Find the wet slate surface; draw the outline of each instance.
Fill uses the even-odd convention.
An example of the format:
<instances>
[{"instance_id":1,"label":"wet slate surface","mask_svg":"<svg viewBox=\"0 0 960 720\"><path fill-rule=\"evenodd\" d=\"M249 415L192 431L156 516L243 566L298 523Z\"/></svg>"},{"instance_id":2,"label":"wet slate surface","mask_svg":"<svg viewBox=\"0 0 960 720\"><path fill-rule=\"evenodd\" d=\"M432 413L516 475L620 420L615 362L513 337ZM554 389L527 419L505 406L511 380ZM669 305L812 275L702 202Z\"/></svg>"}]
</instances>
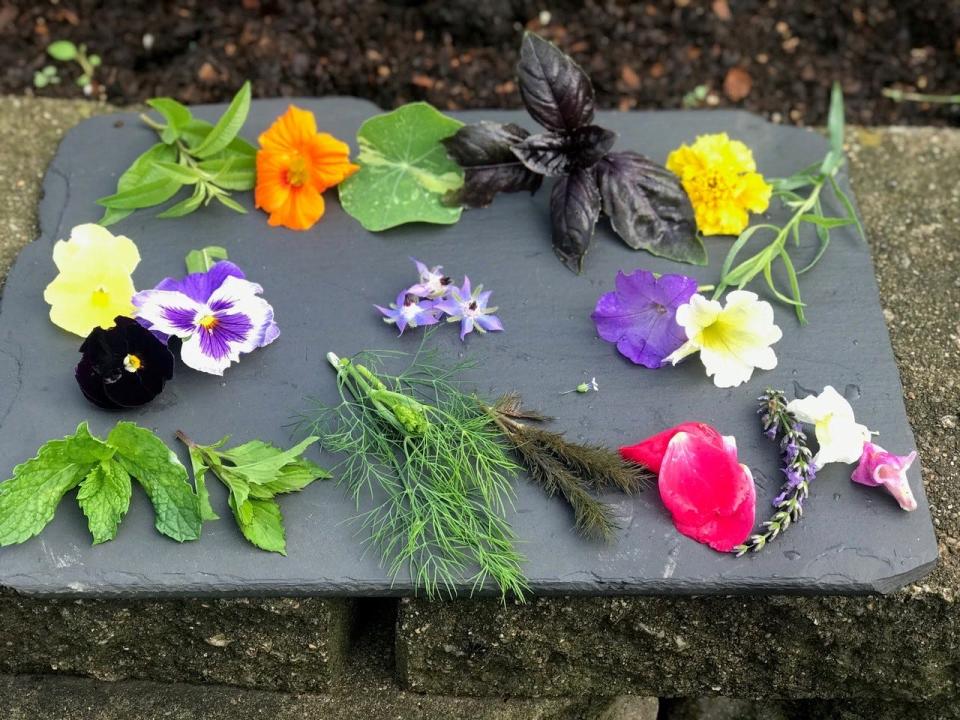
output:
<instances>
[{"instance_id":1,"label":"wet slate surface","mask_svg":"<svg viewBox=\"0 0 960 720\"><path fill-rule=\"evenodd\" d=\"M192 248L219 243L265 289L283 331L279 342L246 358L220 379L183 369L157 402L122 416L154 429L173 446L177 427L206 442L230 432L238 441L255 437L287 443L292 417L309 406L308 396L332 402L336 389L323 357L329 349L345 355L367 348L416 349L417 334L397 339L370 306L389 301L412 277L410 254L491 288L507 331L459 343L453 327L435 336L436 343L450 358L467 352L480 361L471 378L486 395L517 390L574 436L615 446L630 443L683 420L703 420L738 438L741 460L751 466L758 485L758 522L764 518L780 483L775 446L758 433L754 399L766 385L784 388L791 397L832 383L849 397L860 419L879 432L884 447L904 453L914 448L867 247L850 229L837 230L827 260L803 279L810 325L800 328L788 308L775 306L785 337L776 347L780 366L733 390L715 389L696 361L656 372L633 366L597 337L589 315L599 294L611 289L617 269L686 272L713 283L730 240L709 239L710 267L681 266L627 249L603 222L581 277L574 277L551 255L546 193L502 197L488 210L467 212L457 226L410 226L372 235L343 213L329 192L326 218L306 234L269 228L247 193L238 199L252 211L244 217L214 206L183 220L159 220L140 211L114 228L136 240L143 259L134 276L138 287L150 287L164 276L182 274L184 255ZM937 549L918 466L909 475L920 509L904 514L888 495L851 484L848 466L831 465L818 475L803 522L761 554L739 559L719 554L676 533L654 489L633 498L610 495L624 528L618 543L607 547L575 536L567 507L520 479L511 519L518 531L532 588L539 594L884 593L922 576L935 564ZM20 546L0 550L0 586L31 594L92 596L221 595L411 595L409 577L388 578L372 552L363 552L351 501L332 483L316 483L300 495L283 499L289 557L260 552L245 543L232 523L221 486L211 482L212 501L224 519L205 526L201 541L180 546L154 532L150 504L139 490L114 542L91 548L83 517L73 500L65 501L43 534ZM84 418L102 435L121 417L92 407L80 395L71 376L79 340L48 323L41 291L55 274L50 247L73 226L100 216L93 199L113 191L117 175L155 139L130 113L89 119L67 135L45 179L40 238L24 250L9 277L0 308L0 473L6 474L47 439L69 433ZM602 113L599 122L620 132L619 149L635 148L662 162L670 149L702 132L726 131L753 147L761 170L769 176L785 175L823 155L826 141L810 131L773 125L742 112ZM361 121L378 111L372 104L346 97L296 101L315 112L323 129L352 140ZM287 106L286 99L255 102L243 134L252 140ZM520 111L460 112L462 120L495 119L531 124ZM600 393L559 395L592 375L602 385ZM337 459L319 452L315 459L329 466ZM212 118L220 109L204 107L196 114ZM807 236L802 252L813 254L814 239Z\"/></svg>"}]
</instances>

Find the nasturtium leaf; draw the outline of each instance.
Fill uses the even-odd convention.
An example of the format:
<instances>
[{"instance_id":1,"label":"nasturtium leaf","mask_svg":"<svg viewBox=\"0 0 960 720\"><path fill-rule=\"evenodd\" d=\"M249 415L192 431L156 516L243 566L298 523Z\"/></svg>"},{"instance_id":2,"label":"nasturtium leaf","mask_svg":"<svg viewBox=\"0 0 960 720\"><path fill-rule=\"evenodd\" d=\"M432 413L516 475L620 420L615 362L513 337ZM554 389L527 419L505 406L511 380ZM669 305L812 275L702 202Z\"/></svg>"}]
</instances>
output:
<instances>
[{"instance_id":1,"label":"nasturtium leaf","mask_svg":"<svg viewBox=\"0 0 960 720\"><path fill-rule=\"evenodd\" d=\"M463 183L463 171L448 155L442 141L456 133L464 124L444 115L427 103L419 102L402 106L396 110L370 118L361 125L357 137L360 149L357 161L361 169L339 185L339 197L344 210L360 222L369 231L380 231L410 222L449 224L457 222L463 209L443 204L444 195L460 188Z\"/></svg>"},{"instance_id":2,"label":"nasturtium leaf","mask_svg":"<svg viewBox=\"0 0 960 720\"><path fill-rule=\"evenodd\" d=\"M463 126L452 136L443 140L447 152L464 170L464 186L448 195L447 202L473 208L485 207L490 204L497 193L527 191L534 193L542 184L542 176L526 168L510 148L522 141L531 134L523 128L514 124L483 121Z\"/></svg>"},{"instance_id":3,"label":"nasturtium leaf","mask_svg":"<svg viewBox=\"0 0 960 720\"><path fill-rule=\"evenodd\" d=\"M517 69L521 97L529 113L538 124L552 131L567 131L589 125L594 117L594 89L588 76L576 62L550 42L532 33L526 33L522 41L520 59Z\"/></svg>"},{"instance_id":4,"label":"nasturtium leaf","mask_svg":"<svg viewBox=\"0 0 960 720\"><path fill-rule=\"evenodd\" d=\"M616 133L594 125L589 125L562 133L546 133L530 136L510 148L514 154L529 170L542 175L556 177L566 175L578 169L586 169L592 167L610 151L616 139Z\"/></svg>"},{"instance_id":5,"label":"nasturtium leaf","mask_svg":"<svg viewBox=\"0 0 960 720\"><path fill-rule=\"evenodd\" d=\"M176 158L176 151L174 147L161 142L154 145L135 159L133 163L120 177L117 184L117 194L122 194L140 185L152 182L156 180L167 180L167 176L161 172L157 166L157 162L173 162ZM99 222L102 226L107 226L123 219L132 213L134 209L125 209L107 208ZM178 183L172 193L171 197L179 187ZM169 182L170 187L174 187L174 183Z\"/></svg>"},{"instance_id":6,"label":"nasturtium leaf","mask_svg":"<svg viewBox=\"0 0 960 720\"><path fill-rule=\"evenodd\" d=\"M594 170L602 199L604 212L610 219L613 229L631 248L647 250L655 255L682 262L703 265L708 261L703 241L697 236L695 219L690 201L677 176L640 154L628 151L609 154L596 165Z\"/></svg>"},{"instance_id":7,"label":"nasturtium leaf","mask_svg":"<svg viewBox=\"0 0 960 720\"><path fill-rule=\"evenodd\" d=\"M96 464L109 459L114 450L90 434L86 423L81 423L74 435L47 442L39 449L35 457L15 467L12 478L0 484L0 547L22 542L37 534L52 520L57 506L67 492L77 486Z\"/></svg>"},{"instance_id":8,"label":"nasturtium leaf","mask_svg":"<svg viewBox=\"0 0 960 720\"><path fill-rule=\"evenodd\" d=\"M234 97L227 109L199 144L191 147L191 154L199 158L209 158L224 149L234 140L246 120L249 111L251 100L251 82L246 81Z\"/></svg>"},{"instance_id":9,"label":"nasturtium leaf","mask_svg":"<svg viewBox=\"0 0 960 720\"><path fill-rule=\"evenodd\" d=\"M554 250L563 263L570 269L578 273L582 268L583 260L589 246L601 208L601 197L592 171L581 169L557 180L552 188L550 207L552 225Z\"/></svg>"},{"instance_id":10,"label":"nasturtium leaf","mask_svg":"<svg viewBox=\"0 0 960 720\"><path fill-rule=\"evenodd\" d=\"M155 434L130 422L119 422L108 436L107 443L117 449L115 458L131 476L135 478L148 494L155 510L155 526L158 531L178 541L194 540L199 537L202 523L198 498L189 484L186 470L177 457Z\"/></svg>"},{"instance_id":11,"label":"nasturtium leaf","mask_svg":"<svg viewBox=\"0 0 960 720\"><path fill-rule=\"evenodd\" d=\"M132 492L130 476L119 462L111 458L102 461L94 466L81 483L77 495L77 501L88 521L88 527L95 545L115 538L119 524L129 508Z\"/></svg>"}]
</instances>

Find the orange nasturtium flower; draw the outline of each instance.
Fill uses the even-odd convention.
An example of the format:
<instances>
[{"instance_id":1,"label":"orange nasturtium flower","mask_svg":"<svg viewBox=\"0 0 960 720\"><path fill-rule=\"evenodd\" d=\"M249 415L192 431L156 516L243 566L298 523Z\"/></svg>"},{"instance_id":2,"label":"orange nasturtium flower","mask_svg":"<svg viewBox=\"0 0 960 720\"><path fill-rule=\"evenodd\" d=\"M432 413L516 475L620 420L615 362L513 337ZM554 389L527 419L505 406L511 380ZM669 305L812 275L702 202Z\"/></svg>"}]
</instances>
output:
<instances>
[{"instance_id":1,"label":"orange nasturtium flower","mask_svg":"<svg viewBox=\"0 0 960 720\"><path fill-rule=\"evenodd\" d=\"M323 191L338 184L358 170L359 166L349 162L349 145L325 133L318 133L313 113L291 105L259 138L260 147L256 157L256 170L255 205L269 213L268 223L272 226L280 225L297 230L308 230L324 213Z\"/></svg>"}]
</instances>

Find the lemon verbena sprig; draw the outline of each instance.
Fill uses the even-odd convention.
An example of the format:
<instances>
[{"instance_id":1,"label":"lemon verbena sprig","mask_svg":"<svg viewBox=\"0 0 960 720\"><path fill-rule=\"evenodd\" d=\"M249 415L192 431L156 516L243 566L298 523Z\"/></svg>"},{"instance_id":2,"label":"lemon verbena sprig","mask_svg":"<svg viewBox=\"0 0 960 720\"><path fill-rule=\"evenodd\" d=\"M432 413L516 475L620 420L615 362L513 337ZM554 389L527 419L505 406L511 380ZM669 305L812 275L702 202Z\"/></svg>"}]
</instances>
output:
<instances>
[{"instance_id":1,"label":"lemon verbena sprig","mask_svg":"<svg viewBox=\"0 0 960 720\"><path fill-rule=\"evenodd\" d=\"M793 213L784 224L761 223L750 226L739 235L725 258L713 297L717 300L729 288L741 289L761 274L776 299L793 307L801 324L806 322L799 284L799 277L813 268L822 258L829 245L831 229L855 224L862 239L863 229L850 200L840 187L836 177L845 161L843 152L844 130L843 96L838 84L833 85L828 120L830 150L821 162L807 167L789 177L770 180L773 187L772 197L780 200ZM819 248L810 262L798 269L788 251L790 240L799 248L801 231L805 225L813 226L819 241ZM762 249L745 260L737 262L739 256L753 237L762 232L772 234L772 240ZM823 208L825 191L827 186L846 213L842 216L825 215ZM785 293L778 288L773 276L774 268L778 261L782 266L789 285Z\"/></svg>"}]
</instances>

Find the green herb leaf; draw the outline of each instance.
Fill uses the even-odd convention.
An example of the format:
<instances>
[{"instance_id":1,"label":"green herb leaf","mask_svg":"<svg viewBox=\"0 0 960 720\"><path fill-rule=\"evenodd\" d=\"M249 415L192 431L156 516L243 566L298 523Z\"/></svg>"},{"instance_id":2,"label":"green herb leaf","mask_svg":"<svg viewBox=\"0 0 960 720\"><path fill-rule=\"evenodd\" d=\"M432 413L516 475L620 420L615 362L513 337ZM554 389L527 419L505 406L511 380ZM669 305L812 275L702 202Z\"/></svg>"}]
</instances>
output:
<instances>
[{"instance_id":1,"label":"green herb leaf","mask_svg":"<svg viewBox=\"0 0 960 720\"><path fill-rule=\"evenodd\" d=\"M156 162L173 162L176 158L176 149L161 142L154 145L135 159L131 166L119 177L117 187L117 193L121 194L143 184L167 178L156 166ZM99 222L104 226L110 225L123 219L132 213L133 209L125 210L113 208L108 208Z\"/></svg>"},{"instance_id":2,"label":"green herb leaf","mask_svg":"<svg viewBox=\"0 0 960 720\"><path fill-rule=\"evenodd\" d=\"M161 114L167 122L167 126L161 133L161 138L164 143L171 144L179 138L183 128L190 122L193 116L187 107L168 97L148 99L147 104Z\"/></svg>"},{"instance_id":3,"label":"green herb leaf","mask_svg":"<svg viewBox=\"0 0 960 720\"><path fill-rule=\"evenodd\" d=\"M229 504L234 513L237 524L245 538L255 546L264 550L286 555L285 546L285 533L281 511L276 501L271 499L245 499L241 505L237 505L236 496L231 493Z\"/></svg>"},{"instance_id":4,"label":"green herb leaf","mask_svg":"<svg viewBox=\"0 0 960 720\"><path fill-rule=\"evenodd\" d=\"M198 498L188 482L186 470L174 453L153 433L130 422L119 422L108 436L107 443L116 448L116 458L127 472L137 480L147 493L154 507L156 516L155 526L159 532L181 542L199 538L202 523Z\"/></svg>"},{"instance_id":5,"label":"green herb leaf","mask_svg":"<svg viewBox=\"0 0 960 720\"><path fill-rule=\"evenodd\" d=\"M255 157L234 153L227 154L229 150L214 158L202 161L197 166L212 177L212 181L219 187L229 190L245 191L253 189L255 185Z\"/></svg>"},{"instance_id":6,"label":"green herb leaf","mask_svg":"<svg viewBox=\"0 0 960 720\"><path fill-rule=\"evenodd\" d=\"M214 196L221 204L230 209L241 214L246 214L248 210L234 200L225 193L216 193Z\"/></svg>"},{"instance_id":7,"label":"green herb leaf","mask_svg":"<svg viewBox=\"0 0 960 720\"><path fill-rule=\"evenodd\" d=\"M463 123L443 115L427 103L419 102L405 105L391 112L370 118L363 123L357 135L360 151L357 161L361 169L339 185L339 197L344 210L360 222L366 230L379 231L411 222L450 224L458 221L463 208L444 205L442 201L444 194L458 189L463 183L463 171L448 155L441 141L455 134Z\"/></svg>"},{"instance_id":8,"label":"green herb leaf","mask_svg":"<svg viewBox=\"0 0 960 720\"><path fill-rule=\"evenodd\" d=\"M173 218L185 216L197 210L207 197L207 186L203 183L197 183L192 194L188 197L182 200L165 210L157 214L157 218Z\"/></svg>"},{"instance_id":9,"label":"green herb leaf","mask_svg":"<svg viewBox=\"0 0 960 720\"><path fill-rule=\"evenodd\" d=\"M159 162L155 165L163 174L183 185L192 185L202 181L208 179L202 171L181 164L169 162Z\"/></svg>"},{"instance_id":10,"label":"green herb leaf","mask_svg":"<svg viewBox=\"0 0 960 720\"><path fill-rule=\"evenodd\" d=\"M211 123L194 117L183 129L181 139L190 147L197 145L207 137L214 127ZM226 155L255 158L258 149L241 137L237 136L221 152L205 160L212 160Z\"/></svg>"},{"instance_id":11,"label":"green herb leaf","mask_svg":"<svg viewBox=\"0 0 960 720\"><path fill-rule=\"evenodd\" d=\"M229 504L242 534L252 543L262 549L285 554L284 528L279 507L272 498L278 494L299 491L315 480L330 478L329 473L300 455L316 441L317 437L310 437L286 451L257 439L224 451L219 450L229 438L207 446L196 444L183 433L178 431L177 436L190 450L196 484L202 507L206 493L204 477L207 470L212 471L227 487L230 493ZM213 513L207 500L207 512Z\"/></svg>"},{"instance_id":12,"label":"green herb leaf","mask_svg":"<svg viewBox=\"0 0 960 720\"><path fill-rule=\"evenodd\" d=\"M199 158L206 158L211 157L225 148L233 141L246 120L249 110L251 99L251 83L247 80L242 86L224 113L199 145L191 148L191 154Z\"/></svg>"},{"instance_id":13,"label":"green herb leaf","mask_svg":"<svg viewBox=\"0 0 960 720\"><path fill-rule=\"evenodd\" d=\"M119 524L129 508L132 492L130 476L119 462L111 458L102 461L93 468L81 483L77 496L78 504L88 520L88 527L93 537L93 543L98 544L115 538Z\"/></svg>"},{"instance_id":14,"label":"green herb leaf","mask_svg":"<svg viewBox=\"0 0 960 720\"><path fill-rule=\"evenodd\" d=\"M123 210L133 210L153 206L167 201L182 187L181 183L169 177L163 178L137 185L127 190L98 199L97 203L108 208Z\"/></svg>"},{"instance_id":15,"label":"green herb leaf","mask_svg":"<svg viewBox=\"0 0 960 720\"><path fill-rule=\"evenodd\" d=\"M22 542L37 534L52 520L57 506L65 494L79 484L94 465L110 458L114 450L90 434L86 423L81 423L74 435L45 443L34 458L14 467L12 478L0 484L0 547Z\"/></svg>"},{"instance_id":16,"label":"green herb leaf","mask_svg":"<svg viewBox=\"0 0 960 720\"><path fill-rule=\"evenodd\" d=\"M185 259L186 269L188 274L207 272L216 262L228 259L228 254L225 248L217 246L208 246L198 250L193 250L188 253Z\"/></svg>"},{"instance_id":17,"label":"green herb leaf","mask_svg":"<svg viewBox=\"0 0 960 720\"><path fill-rule=\"evenodd\" d=\"M77 48L74 43L64 40L51 43L47 48L47 53L56 60L67 62L76 59L78 53Z\"/></svg>"}]
</instances>

